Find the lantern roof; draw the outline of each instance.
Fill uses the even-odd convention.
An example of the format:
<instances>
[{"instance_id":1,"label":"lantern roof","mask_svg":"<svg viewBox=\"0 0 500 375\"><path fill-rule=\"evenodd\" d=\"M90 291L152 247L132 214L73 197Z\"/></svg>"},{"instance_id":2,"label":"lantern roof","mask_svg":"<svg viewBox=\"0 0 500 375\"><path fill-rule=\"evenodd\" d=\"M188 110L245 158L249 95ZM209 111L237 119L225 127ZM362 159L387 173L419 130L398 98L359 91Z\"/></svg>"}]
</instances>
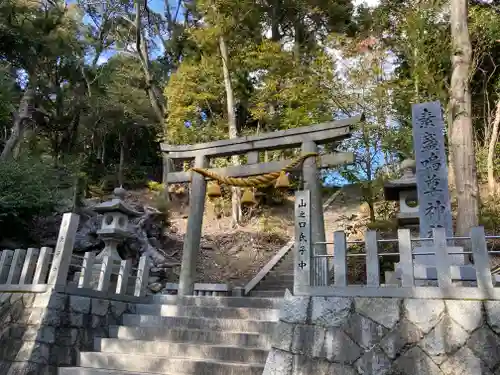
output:
<instances>
[{"instance_id":1,"label":"lantern roof","mask_svg":"<svg viewBox=\"0 0 500 375\"><path fill-rule=\"evenodd\" d=\"M388 181L384 185L384 195L386 200L391 201L395 201L399 200L401 191L415 191L417 188L417 183L415 173L415 161L408 159L401 162L401 169L405 170L402 177L398 179Z\"/></svg>"},{"instance_id":2,"label":"lantern roof","mask_svg":"<svg viewBox=\"0 0 500 375\"><path fill-rule=\"evenodd\" d=\"M124 201L126 190L121 187L115 188L113 194L114 198L105 202L101 203L94 208L96 212L104 214L105 213L109 213L118 212L126 215L130 217L137 217L141 215L141 213L135 210Z\"/></svg>"}]
</instances>

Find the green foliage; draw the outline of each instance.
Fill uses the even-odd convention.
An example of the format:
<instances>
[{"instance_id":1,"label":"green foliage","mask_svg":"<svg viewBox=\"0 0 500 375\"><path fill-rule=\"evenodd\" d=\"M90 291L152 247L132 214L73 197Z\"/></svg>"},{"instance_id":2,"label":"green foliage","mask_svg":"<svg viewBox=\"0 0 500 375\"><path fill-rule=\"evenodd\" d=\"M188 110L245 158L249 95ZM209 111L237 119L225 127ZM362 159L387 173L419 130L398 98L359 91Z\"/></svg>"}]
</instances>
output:
<instances>
[{"instance_id":1,"label":"green foliage","mask_svg":"<svg viewBox=\"0 0 500 375\"><path fill-rule=\"evenodd\" d=\"M363 112L367 120L354 130L353 138L333 147L355 152L355 164L340 171L345 178L362 186L364 199L370 204L378 221L390 220L393 208L373 205L381 196L383 182L394 175L396 165L401 159L412 156L411 103L440 99L446 109L451 71L449 22L446 1L381 0L380 5L372 10L362 7L355 12L351 0L275 0L251 1L209 0L181 1L182 9L167 0L162 10L144 9L148 2L79 0L69 5L58 1L38 2L22 0L5 0L0 3L0 128L2 145L11 133L13 118L26 83L36 86L36 97L20 152L80 175L87 184L111 190L118 184L118 176L124 176L126 188L146 185L156 193L162 186L151 181L159 178L161 168L158 140L176 144L190 144L228 138L228 112L219 37L224 37L229 56L228 61L238 133L243 136L309 125ZM486 149L491 131L492 110L499 99L500 24L495 6L480 2L470 2L469 25L474 54L471 78L472 105L480 179L486 175ZM22 164L2 165L13 173L20 168L47 168L46 185L54 192L51 168L34 161L33 166ZM294 157L298 150L268 151L265 158L269 161ZM165 120L161 125L152 100L155 96L166 107ZM286 196L270 188L265 199L280 205ZM32 206L37 213L50 205L51 194ZM134 50L138 33L142 35L141 46L147 49L145 58ZM214 166L223 167L233 163L228 157L211 161ZM135 30L136 5L140 7L141 29ZM30 207L22 206L14 217L25 217ZM12 193L15 201L35 198ZM496 176L500 174L500 163L494 163ZM10 196L6 185L0 196ZM24 178L39 175L35 169Z\"/></svg>"},{"instance_id":2,"label":"green foliage","mask_svg":"<svg viewBox=\"0 0 500 375\"><path fill-rule=\"evenodd\" d=\"M148 181L147 185L150 191L157 192L162 192L164 189L164 185L161 183L154 181Z\"/></svg>"},{"instance_id":3,"label":"green foliage","mask_svg":"<svg viewBox=\"0 0 500 375\"><path fill-rule=\"evenodd\" d=\"M281 219L275 216L271 216L269 212L265 211L260 217L259 220L259 231L264 233L271 234L283 234L283 228L285 227Z\"/></svg>"},{"instance_id":4,"label":"green foliage","mask_svg":"<svg viewBox=\"0 0 500 375\"><path fill-rule=\"evenodd\" d=\"M163 216L165 223L167 223L169 218L169 209L170 205L166 198L161 194L156 194L153 200L153 207L157 209Z\"/></svg>"},{"instance_id":5,"label":"green foliage","mask_svg":"<svg viewBox=\"0 0 500 375\"><path fill-rule=\"evenodd\" d=\"M500 232L500 193L492 196L487 197L481 202L480 211L480 215L479 224L485 227L485 229L488 233L496 235Z\"/></svg>"},{"instance_id":6,"label":"green foliage","mask_svg":"<svg viewBox=\"0 0 500 375\"><path fill-rule=\"evenodd\" d=\"M379 231L385 233L390 232L394 232L397 230L398 226L397 220L393 219L391 220L377 220L373 222L368 223L367 225L367 229Z\"/></svg>"},{"instance_id":7,"label":"green foliage","mask_svg":"<svg viewBox=\"0 0 500 375\"><path fill-rule=\"evenodd\" d=\"M476 158L477 172L478 180L483 183L487 183L487 159L488 149L485 147L478 147L478 150L476 152ZM500 163L496 162L493 166L494 170L494 176L500 176ZM500 156L500 142L497 142L495 149L495 155Z\"/></svg>"},{"instance_id":8,"label":"green foliage","mask_svg":"<svg viewBox=\"0 0 500 375\"><path fill-rule=\"evenodd\" d=\"M28 223L37 215L46 215L52 213L56 208L61 197L60 190L64 182L71 184L71 178L62 176L55 171L52 167L34 160L28 160L0 162L0 174L2 177L0 180L0 224L7 234L6 228L11 228Z\"/></svg>"}]
</instances>

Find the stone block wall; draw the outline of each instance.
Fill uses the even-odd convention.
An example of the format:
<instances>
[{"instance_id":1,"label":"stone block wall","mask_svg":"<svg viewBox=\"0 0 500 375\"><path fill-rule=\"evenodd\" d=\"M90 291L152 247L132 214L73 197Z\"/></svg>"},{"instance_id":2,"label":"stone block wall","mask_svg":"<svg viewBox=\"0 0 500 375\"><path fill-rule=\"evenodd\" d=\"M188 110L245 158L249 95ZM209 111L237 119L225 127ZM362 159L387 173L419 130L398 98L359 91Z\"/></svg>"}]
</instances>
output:
<instances>
[{"instance_id":1,"label":"stone block wall","mask_svg":"<svg viewBox=\"0 0 500 375\"><path fill-rule=\"evenodd\" d=\"M264 371L264 375L361 375L500 375L500 301L471 301L381 298L305 297L287 295L282 308L280 320L273 338L273 347L268 357Z\"/></svg>"},{"instance_id":2,"label":"stone block wall","mask_svg":"<svg viewBox=\"0 0 500 375\"><path fill-rule=\"evenodd\" d=\"M57 366L76 366L78 351L93 351L93 337L109 337L109 326L119 324L123 314L134 310L135 306L127 303L102 299L76 296L53 292L46 293L6 293L0 294L0 375L57 375Z\"/></svg>"}]
</instances>

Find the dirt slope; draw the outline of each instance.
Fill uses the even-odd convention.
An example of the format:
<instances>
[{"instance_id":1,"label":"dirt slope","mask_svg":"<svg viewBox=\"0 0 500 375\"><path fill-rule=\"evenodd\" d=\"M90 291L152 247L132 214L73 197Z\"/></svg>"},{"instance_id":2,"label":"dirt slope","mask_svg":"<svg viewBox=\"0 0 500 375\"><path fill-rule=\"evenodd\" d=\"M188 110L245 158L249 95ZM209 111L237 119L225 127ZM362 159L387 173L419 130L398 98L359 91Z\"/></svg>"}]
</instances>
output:
<instances>
[{"instance_id":1,"label":"dirt slope","mask_svg":"<svg viewBox=\"0 0 500 375\"><path fill-rule=\"evenodd\" d=\"M282 205L270 207L256 212L237 229L232 229L230 217L217 218L211 203L207 203L203 225L203 230L198 268L198 282L228 282L234 285L242 286L252 279L277 251L293 237L294 233L293 211L294 203L293 197L289 197ZM325 227L328 239L332 240L333 232L337 230L344 230L355 233L365 231L359 231L360 227L364 227L367 217L362 208L358 187L348 187L334 200L325 212ZM182 251L183 239L187 226L187 210L171 206L171 227L167 236L172 240L165 252L172 254L180 262ZM279 280L285 280L291 273L291 255L286 263L277 267L278 272L273 276ZM173 282L177 280L180 269L176 268L171 278ZM325 201L329 198L332 192L328 192L324 197ZM271 274L268 280L272 280ZM329 252L333 251L330 246Z\"/></svg>"}]
</instances>

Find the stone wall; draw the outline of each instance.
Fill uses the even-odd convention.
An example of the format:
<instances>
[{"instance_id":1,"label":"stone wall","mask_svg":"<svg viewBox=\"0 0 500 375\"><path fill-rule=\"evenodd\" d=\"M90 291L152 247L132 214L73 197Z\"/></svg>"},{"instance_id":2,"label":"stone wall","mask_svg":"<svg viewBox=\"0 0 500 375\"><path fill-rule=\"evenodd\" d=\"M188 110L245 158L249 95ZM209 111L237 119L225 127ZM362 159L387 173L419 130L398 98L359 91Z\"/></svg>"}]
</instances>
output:
<instances>
[{"instance_id":1,"label":"stone wall","mask_svg":"<svg viewBox=\"0 0 500 375\"><path fill-rule=\"evenodd\" d=\"M500 301L464 301L382 298L295 297L287 294L281 312L280 322L274 335L273 347L268 357L264 375L320 375L324 374L347 375L500 375Z\"/></svg>"},{"instance_id":2,"label":"stone wall","mask_svg":"<svg viewBox=\"0 0 500 375\"><path fill-rule=\"evenodd\" d=\"M93 351L93 337L108 337L109 326L119 324L123 314L134 309L134 305L121 302L102 299L68 295L63 293L50 292L46 293L6 293L0 294L0 375L56 375L58 366L76 365L78 351Z\"/></svg>"}]
</instances>

